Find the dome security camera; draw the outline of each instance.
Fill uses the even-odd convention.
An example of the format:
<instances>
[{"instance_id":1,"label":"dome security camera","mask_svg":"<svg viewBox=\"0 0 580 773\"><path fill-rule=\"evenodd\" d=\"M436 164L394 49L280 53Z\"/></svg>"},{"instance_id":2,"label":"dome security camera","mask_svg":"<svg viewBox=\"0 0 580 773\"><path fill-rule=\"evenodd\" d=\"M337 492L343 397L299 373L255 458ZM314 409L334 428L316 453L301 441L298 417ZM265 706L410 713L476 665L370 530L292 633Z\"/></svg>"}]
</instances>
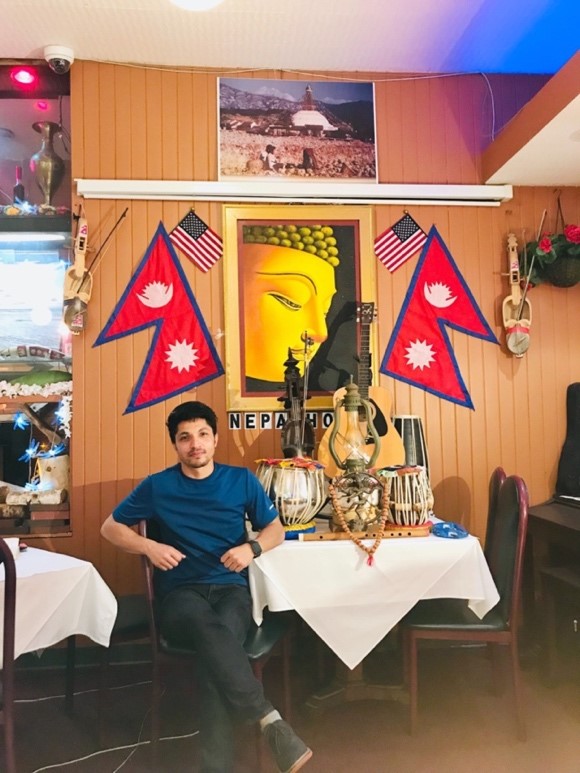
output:
<instances>
[{"instance_id":1,"label":"dome security camera","mask_svg":"<svg viewBox=\"0 0 580 773\"><path fill-rule=\"evenodd\" d=\"M44 47L44 57L52 71L60 75L65 74L69 71L71 66L74 61L74 52L72 49L65 46L57 45L49 45Z\"/></svg>"}]
</instances>

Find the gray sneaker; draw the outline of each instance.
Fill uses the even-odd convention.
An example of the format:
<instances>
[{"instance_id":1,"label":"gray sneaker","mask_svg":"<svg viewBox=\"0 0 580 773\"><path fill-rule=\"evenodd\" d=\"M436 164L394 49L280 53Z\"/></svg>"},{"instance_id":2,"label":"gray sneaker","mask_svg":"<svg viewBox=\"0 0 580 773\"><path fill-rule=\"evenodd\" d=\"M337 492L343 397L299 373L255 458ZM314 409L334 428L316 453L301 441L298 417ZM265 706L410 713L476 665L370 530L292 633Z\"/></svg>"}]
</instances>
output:
<instances>
[{"instance_id":1,"label":"gray sneaker","mask_svg":"<svg viewBox=\"0 0 580 773\"><path fill-rule=\"evenodd\" d=\"M271 749L280 773L294 773L302 768L310 759L313 753L297 735L288 723L281 719L270 723L264 728L263 733Z\"/></svg>"}]
</instances>

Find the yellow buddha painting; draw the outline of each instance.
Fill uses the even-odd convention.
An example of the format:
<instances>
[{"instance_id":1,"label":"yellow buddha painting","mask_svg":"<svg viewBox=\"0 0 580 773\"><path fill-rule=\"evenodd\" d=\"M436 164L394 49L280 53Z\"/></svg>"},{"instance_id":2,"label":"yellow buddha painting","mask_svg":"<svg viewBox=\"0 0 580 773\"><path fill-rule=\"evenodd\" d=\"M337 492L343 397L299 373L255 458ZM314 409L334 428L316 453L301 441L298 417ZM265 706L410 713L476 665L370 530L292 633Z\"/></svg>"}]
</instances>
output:
<instances>
[{"instance_id":1,"label":"yellow buddha painting","mask_svg":"<svg viewBox=\"0 0 580 773\"><path fill-rule=\"evenodd\" d=\"M223 270L225 330L224 334L227 411L280 411L286 390L285 376L289 356L296 361L307 393L307 406L311 411L332 409L334 392L345 385L357 373L362 330L356 315L362 302L376 300L376 260L373 253L373 213L369 207L312 205L305 203L297 205L268 204L223 205L224 245Z\"/></svg>"},{"instance_id":2,"label":"yellow buddha painting","mask_svg":"<svg viewBox=\"0 0 580 773\"><path fill-rule=\"evenodd\" d=\"M328 225L295 222L275 225L244 225L238 252L243 383L242 390L246 393L273 393L284 386L284 364L290 353L298 362L298 368L303 376L308 362L308 386L311 391L334 390L348 377L347 368L338 367L328 356L329 335L334 339L340 330L343 351L347 353L347 362L352 362L356 351L355 329L347 323L354 320L355 282L352 276L345 282L344 262L352 275L354 263L348 249L345 262L341 253L345 248L340 230Z\"/></svg>"}]
</instances>

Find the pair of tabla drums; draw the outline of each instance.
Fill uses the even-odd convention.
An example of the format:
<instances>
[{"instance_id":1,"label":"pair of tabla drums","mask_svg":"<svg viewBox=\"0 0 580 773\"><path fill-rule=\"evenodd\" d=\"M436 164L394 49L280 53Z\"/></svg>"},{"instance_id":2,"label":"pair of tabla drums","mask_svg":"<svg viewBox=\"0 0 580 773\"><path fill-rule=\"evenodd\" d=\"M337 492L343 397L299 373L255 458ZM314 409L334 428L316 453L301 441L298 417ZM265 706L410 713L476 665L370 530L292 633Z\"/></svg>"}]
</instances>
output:
<instances>
[{"instance_id":1,"label":"pair of tabla drums","mask_svg":"<svg viewBox=\"0 0 580 773\"><path fill-rule=\"evenodd\" d=\"M297 537L300 532L314 531L314 518L326 500L326 489L322 467L315 464L307 466L297 465L291 460L261 460L257 470L257 477L277 508L289 538ZM373 511L363 516L357 507L357 519L363 518L364 523L350 523L351 503L343 505L351 528L366 530L379 521L382 507L379 503L382 497L387 497L388 505L387 519L392 524L403 527L423 525L428 519L433 507L433 497L425 467L406 465L380 469L376 474L383 488L377 485L374 492L365 487L365 494ZM344 497L348 500L352 499L348 491L340 492L341 505ZM344 476L343 484L350 476Z\"/></svg>"}]
</instances>

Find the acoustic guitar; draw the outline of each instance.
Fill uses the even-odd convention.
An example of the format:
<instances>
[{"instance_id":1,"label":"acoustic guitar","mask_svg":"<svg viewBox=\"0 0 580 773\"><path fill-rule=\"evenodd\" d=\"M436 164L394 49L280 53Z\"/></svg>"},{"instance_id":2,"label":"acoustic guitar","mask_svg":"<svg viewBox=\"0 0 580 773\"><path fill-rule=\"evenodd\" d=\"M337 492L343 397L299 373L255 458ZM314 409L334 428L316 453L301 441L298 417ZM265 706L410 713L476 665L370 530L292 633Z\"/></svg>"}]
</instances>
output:
<instances>
[{"instance_id":1,"label":"acoustic guitar","mask_svg":"<svg viewBox=\"0 0 580 773\"><path fill-rule=\"evenodd\" d=\"M380 439L380 450L375 463L376 469L405 463L405 451L402 439L394 427L390 418L392 401L390 392L381 386L371 386L372 374L370 364L370 326L376 315L374 303L361 303L357 310L357 320L361 325L360 350L358 364L357 383L361 397L368 400L373 408L373 423ZM317 459L325 465L325 475L332 478L343 473L330 454L329 441L333 425L331 424L325 432L320 442L317 453ZM335 439L335 450L341 462L347 457L351 449L345 443L341 430L346 428L346 417L344 408L340 408L340 417L339 431ZM370 458L373 452L375 443L368 436L364 453ZM346 390L342 388L334 392L333 401L334 407L343 397ZM361 433L366 434L364 414L361 418Z\"/></svg>"}]
</instances>

